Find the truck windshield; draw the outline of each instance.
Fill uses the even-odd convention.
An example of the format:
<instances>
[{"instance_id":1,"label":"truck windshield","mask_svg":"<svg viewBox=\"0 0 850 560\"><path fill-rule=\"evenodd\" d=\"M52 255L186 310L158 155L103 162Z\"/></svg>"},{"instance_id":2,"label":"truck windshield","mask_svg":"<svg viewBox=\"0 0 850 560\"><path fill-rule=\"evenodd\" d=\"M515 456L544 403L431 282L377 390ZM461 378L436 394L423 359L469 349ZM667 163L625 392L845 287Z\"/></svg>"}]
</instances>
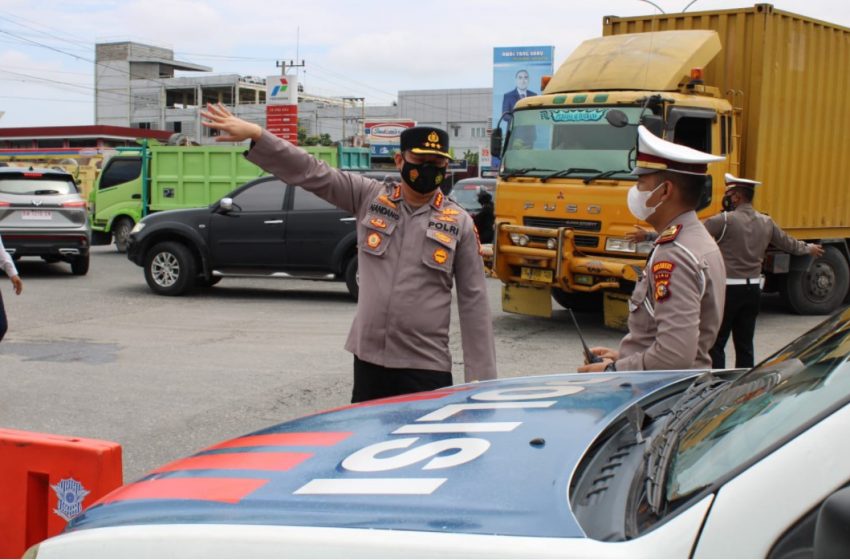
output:
<instances>
[{"instance_id":1,"label":"truck windshield","mask_svg":"<svg viewBox=\"0 0 850 560\"><path fill-rule=\"evenodd\" d=\"M751 463L761 454L791 438L834 408L846 405L850 397L850 366L847 361L850 350L850 312L845 311L799 339L713 396L709 405L685 427L674 455L667 480L666 497L668 502L682 498L713 483L727 474Z\"/></svg>"},{"instance_id":2,"label":"truck windshield","mask_svg":"<svg viewBox=\"0 0 850 560\"><path fill-rule=\"evenodd\" d=\"M619 178L629 176L621 170L631 169L636 141L637 127L641 110L639 107L616 107L627 115L630 123L621 128L613 127L604 117L611 107L566 107L562 108L535 108L516 111L513 116L510 136L503 159L504 173L513 170L533 170L523 174L550 174L556 171L579 168L588 170L587 175L610 172L612 177Z\"/></svg>"}]
</instances>

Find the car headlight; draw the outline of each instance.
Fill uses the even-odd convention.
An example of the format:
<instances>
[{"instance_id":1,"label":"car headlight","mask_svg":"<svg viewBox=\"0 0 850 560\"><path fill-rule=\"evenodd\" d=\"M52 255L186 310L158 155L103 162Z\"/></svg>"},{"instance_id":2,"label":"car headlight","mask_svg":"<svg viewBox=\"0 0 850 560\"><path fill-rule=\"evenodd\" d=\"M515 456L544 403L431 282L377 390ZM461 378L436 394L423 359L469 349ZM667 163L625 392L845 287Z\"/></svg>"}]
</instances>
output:
<instances>
[{"instance_id":1,"label":"car headlight","mask_svg":"<svg viewBox=\"0 0 850 560\"><path fill-rule=\"evenodd\" d=\"M510 233L510 238L513 244L524 247L528 245L530 240L528 236L524 234Z\"/></svg>"},{"instance_id":2,"label":"car headlight","mask_svg":"<svg viewBox=\"0 0 850 560\"><path fill-rule=\"evenodd\" d=\"M139 222L135 224L130 233L132 234L140 232L146 225L144 222Z\"/></svg>"},{"instance_id":3,"label":"car headlight","mask_svg":"<svg viewBox=\"0 0 850 560\"><path fill-rule=\"evenodd\" d=\"M606 251L611 251L631 253L636 253L636 247L635 243L623 238L608 238L606 241Z\"/></svg>"}]
</instances>

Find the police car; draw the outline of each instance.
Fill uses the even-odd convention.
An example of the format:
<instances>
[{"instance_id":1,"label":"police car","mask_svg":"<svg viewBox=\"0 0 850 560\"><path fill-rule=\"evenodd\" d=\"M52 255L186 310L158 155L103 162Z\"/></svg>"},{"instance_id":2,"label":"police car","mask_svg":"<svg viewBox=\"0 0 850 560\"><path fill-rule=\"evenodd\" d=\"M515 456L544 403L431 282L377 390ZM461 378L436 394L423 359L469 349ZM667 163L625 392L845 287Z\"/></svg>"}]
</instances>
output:
<instances>
[{"instance_id":1,"label":"police car","mask_svg":"<svg viewBox=\"0 0 850 560\"><path fill-rule=\"evenodd\" d=\"M292 421L214 446L160 468L139 481L120 487L75 518L64 533L30 549L29 557L479 557L825 557L850 555L850 363L850 311L845 309L751 370L656 372L542 376L496 380L354 405Z\"/></svg>"}]
</instances>

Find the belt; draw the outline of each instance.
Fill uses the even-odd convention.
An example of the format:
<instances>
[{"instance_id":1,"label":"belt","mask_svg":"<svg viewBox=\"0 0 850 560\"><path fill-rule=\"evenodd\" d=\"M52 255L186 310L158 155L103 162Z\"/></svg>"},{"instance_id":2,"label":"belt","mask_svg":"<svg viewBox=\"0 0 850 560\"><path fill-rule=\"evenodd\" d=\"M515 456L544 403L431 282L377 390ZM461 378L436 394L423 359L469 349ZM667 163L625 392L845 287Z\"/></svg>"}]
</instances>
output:
<instances>
[{"instance_id":1,"label":"belt","mask_svg":"<svg viewBox=\"0 0 850 560\"><path fill-rule=\"evenodd\" d=\"M747 278L743 279L733 278L726 278L726 285L745 285L754 284L758 285L761 284L762 280L759 276L755 278Z\"/></svg>"}]
</instances>

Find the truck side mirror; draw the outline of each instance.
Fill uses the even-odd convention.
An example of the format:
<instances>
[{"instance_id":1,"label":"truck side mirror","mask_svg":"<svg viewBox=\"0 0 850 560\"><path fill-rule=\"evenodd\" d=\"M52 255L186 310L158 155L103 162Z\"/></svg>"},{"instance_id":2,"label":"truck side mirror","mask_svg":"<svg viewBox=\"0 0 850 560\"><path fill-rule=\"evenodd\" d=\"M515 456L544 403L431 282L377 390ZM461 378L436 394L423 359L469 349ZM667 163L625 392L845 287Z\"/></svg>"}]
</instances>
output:
<instances>
[{"instance_id":1,"label":"truck side mirror","mask_svg":"<svg viewBox=\"0 0 850 560\"><path fill-rule=\"evenodd\" d=\"M605 118L608 122L608 123L617 128L622 128L629 124L629 120L627 115L622 111L618 109L610 109L605 114Z\"/></svg>"},{"instance_id":2,"label":"truck side mirror","mask_svg":"<svg viewBox=\"0 0 850 560\"><path fill-rule=\"evenodd\" d=\"M640 121L642 125L646 127L652 133L660 138L663 138L663 124L664 126L663 118L655 115L648 114L641 117Z\"/></svg>"},{"instance_id":3,"label":"truck side mirror","mask_svg":"<svg viewBox=\"0 0 850 560\"><path fill-rule=\"evenodd\" d=\"M826 499L819 510L815 526L814 545L814 558L850 558L850 519L850 487L846 487L835 492Z\"/></svg>"},{"instance_id":4,"label":"truck side mirror","mask_svg":"<svg viewBox=\"0 0 850 560\"><path fill-rule=\"evenodd\" d=\"M490 152L493 157L501 157L502 151L503 136L501 128L498 127L493 129L491 136L490 145Z\"/></svg>"}]
</instances>

